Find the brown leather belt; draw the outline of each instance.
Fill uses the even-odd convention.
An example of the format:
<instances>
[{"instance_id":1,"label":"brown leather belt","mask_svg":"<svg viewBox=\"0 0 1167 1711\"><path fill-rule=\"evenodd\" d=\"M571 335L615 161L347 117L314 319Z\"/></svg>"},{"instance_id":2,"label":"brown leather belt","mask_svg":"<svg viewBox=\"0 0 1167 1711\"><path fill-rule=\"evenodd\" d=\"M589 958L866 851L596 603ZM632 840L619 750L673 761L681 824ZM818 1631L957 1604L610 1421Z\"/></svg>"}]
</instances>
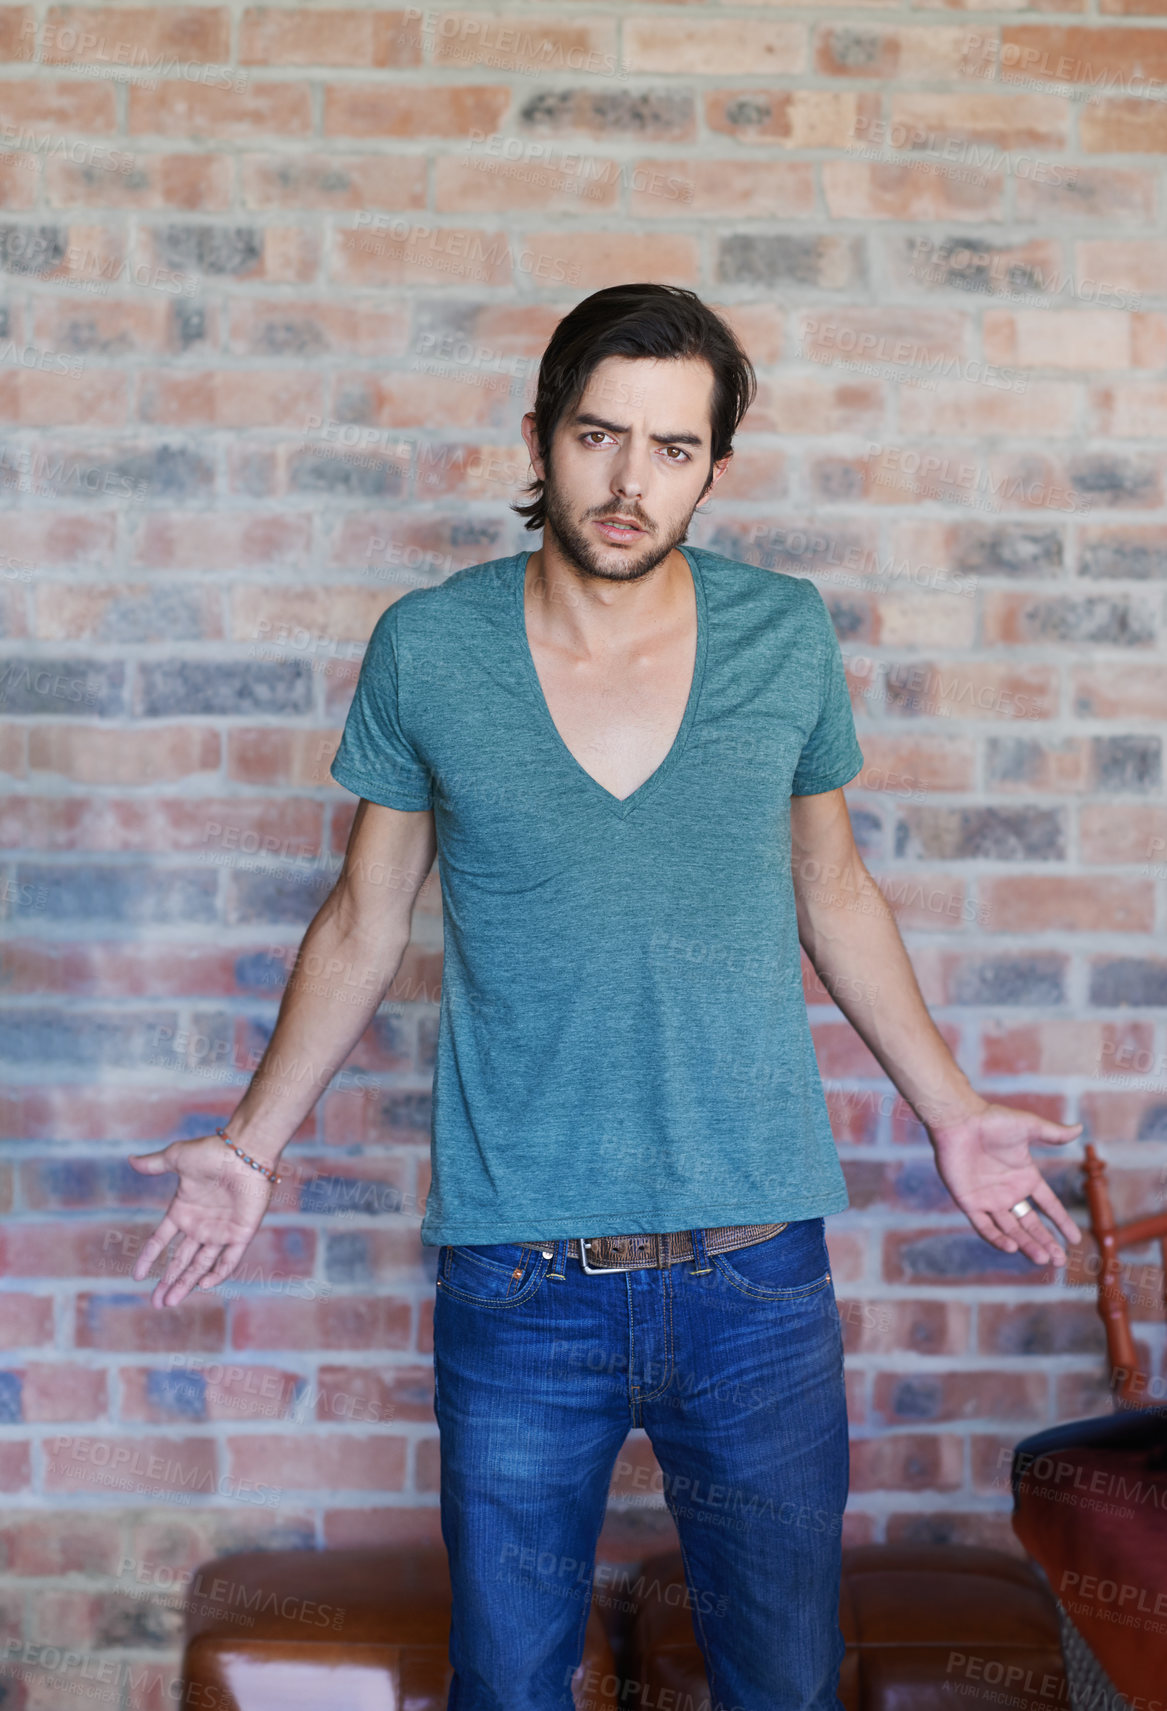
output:
<instances>
[{"instance_id":1,"label":"brown leather belt","mask_svg":"<svg viewBox=\"0 0 1167 1711\"><path fill-rule=\"evenodd\" d=\"M690 1231L686 1229L669 1233L612 1235L569 1239L569 1245L575 1250L585 1271L591 1273L647 1268L663 1268L694 1257ZM714 1227L704 1231L706 1250L711 1253L730 1251L765 1240L788 1226L784 1223ZM552 1257L554 1240L545 1242L523 1242L522 1248L540 1248L546 1257Z\"/></svg>"}]
</instances>

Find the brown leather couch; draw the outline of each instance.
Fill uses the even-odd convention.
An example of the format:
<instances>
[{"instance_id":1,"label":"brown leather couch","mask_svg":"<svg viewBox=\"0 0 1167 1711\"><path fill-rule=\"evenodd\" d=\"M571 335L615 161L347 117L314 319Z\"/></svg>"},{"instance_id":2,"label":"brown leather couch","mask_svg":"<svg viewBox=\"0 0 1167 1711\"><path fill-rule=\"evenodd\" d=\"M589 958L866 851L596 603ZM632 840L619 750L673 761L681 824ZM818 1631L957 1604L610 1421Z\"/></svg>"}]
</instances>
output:
<instances>
[{"instance_id":1,"label":"brown leather couch","mask_svg":"<svg viewBox=\"0 0 1167 1711\"><path fill-rule=\"evenodd\" d=\"M451 1671L448 1661L450 1587L446 1553L440 1545L412 1545L395 1548L250 1551L203 1564L189 1590L181 1704L223 1711L429 1711L444 1711ZM576 1677L589 1681L588 1711L617 1711L617 1704L595 1694L595 1683L611 1690L614 1658L597 1606L593 1604L586 1633L584 1658Z\"/></svg>"},{"instance_id":2,"label":"brown leather couch","mask_svg":"<svg viewBox=\"0 0 1167 1711\"><path fill-rule=\"evenodd\" d=\"M871 1545L844 1550L839 1619L847 1648L837 1688L847 1711L1001 1711L1002 1704L1024 1711L1066 1711L1065 1683L1056 1612L1035 1570L1018 1558L987 1548L937 1545ZM624 1670L636 1681L645 1705L699 1706L710 1701L707 1679L687 1609L664 1598L643 1605L633 1618L630 1654ZM672 1551L642 1566L645 1580L684 1584L680 1551Z\"/></svg>"}]
</instances>

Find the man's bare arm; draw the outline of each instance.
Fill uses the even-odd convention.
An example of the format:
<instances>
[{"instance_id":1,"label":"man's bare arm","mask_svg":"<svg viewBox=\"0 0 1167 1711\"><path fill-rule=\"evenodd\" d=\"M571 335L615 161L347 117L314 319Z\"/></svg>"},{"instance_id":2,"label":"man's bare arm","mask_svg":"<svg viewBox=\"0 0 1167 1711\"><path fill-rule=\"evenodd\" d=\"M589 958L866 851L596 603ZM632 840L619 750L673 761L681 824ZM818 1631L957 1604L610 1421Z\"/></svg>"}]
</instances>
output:
<instances>
[{"instance_id":1,"label":"man's bare arm","mask_svg":"<svg viewBox=\"0 0 1167 1711\"><path fill-rule=\"evenodd\" d=\"M1073 1242L1081 1236L1074 1221L1032 1163L1028 1144L1060 1145L1077 1138L1083 1125L1066 1125L984 1099L974 1091L929 1014L893 914L857 851L842 788L813 796L791 797L792 866L800 942L829 993L925 1126L935 1149L940 1176L979 1234L1006 1253L1020 1249L1036 1263L1065 1264L1065 1252L1033 1212L1016 1217L1008 1208L1028 1198Z\"/></svg>"},{"instance_id":2,"label":"man's bare arm","mask_svg":"<svg viewBox=\"0 0 1167 1711\"><path fill-rule=\"evenodd\" d=\"M362 800L355 815L342 869L334 887L308 927L284 993L272 1037L244 1095L226 1127L235 1145L270 1169L364 1031L395 976L409 941L413 904L437 852L432 812L397 810ZM228 1150L219 1136L212 1135L174 1142L158 1152L130 1156L130 1163L143 1174L178 1173L179 1183L167 1211L138 1256L131 1275L140 1282L176 1235L180 1238L151 1297L154 1307L178 1305L196 1284L205 1290L228 1278L252 1239L271 1200L272 1182Z\"/></svg>"},{"instance_id":3,"label":"man's bare arm","mask_svg":"<svg viewBox=\"0 0 1167 1711\"><path fill-rule=\"evenodd\" d=\"M273 1168L276 1160L362 1036L396 974L410 939L412 910L418 892L433 863L436 849L432 810L403 811L361 800L355 814L342 870L335 885L307 929L283 995L273 1034L246 1093L226 1127L242 1150Z\"/></svg>"}]
</instances>

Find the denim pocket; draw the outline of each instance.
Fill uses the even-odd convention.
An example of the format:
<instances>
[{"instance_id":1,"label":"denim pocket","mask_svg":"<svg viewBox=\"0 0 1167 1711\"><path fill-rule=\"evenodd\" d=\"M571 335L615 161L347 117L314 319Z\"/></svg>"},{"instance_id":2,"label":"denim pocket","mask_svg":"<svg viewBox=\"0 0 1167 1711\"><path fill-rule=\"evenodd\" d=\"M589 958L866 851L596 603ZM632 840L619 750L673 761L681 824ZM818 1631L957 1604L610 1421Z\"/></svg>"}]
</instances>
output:
<instances>
[{"instance_id":1,"label":"denim pocket","mask_svg":"<svg viewBox=\"0 0 1167 1711\"><path fill-rule=\"evenodd\" d=\"M766 1240L724 1253L709 1254L710 1262L724 1280L742 1294L758 1300L793 1300L812 1295L828 1288L832 1281L823 1218L792 1221Z\"/></svg>"},{"instance_id":2,"label":"denim pocket","mask_svg":"<svg viewBox=\"0 0 1167 1711\"><path fill-rule=\"evenodd\" d=\"M524 1250L517 1242L488 1245L443 1245L439 1256L437 1285L442 1294L480 1307L505 1308L529 1300L541 1286L550 1262L538 1247Z\"/></svg>"}]
</instances>

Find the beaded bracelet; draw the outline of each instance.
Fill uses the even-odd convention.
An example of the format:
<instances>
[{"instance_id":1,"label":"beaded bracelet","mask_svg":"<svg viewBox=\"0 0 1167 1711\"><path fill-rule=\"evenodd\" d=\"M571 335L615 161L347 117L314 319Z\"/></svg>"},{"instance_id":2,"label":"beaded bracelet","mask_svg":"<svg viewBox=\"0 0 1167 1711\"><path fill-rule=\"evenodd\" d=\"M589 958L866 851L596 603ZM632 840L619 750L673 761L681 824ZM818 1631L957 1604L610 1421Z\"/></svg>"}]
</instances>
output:
<instances>
[{"instance_id":1,"label":"beaded bracelet","mask_svg":"<svg viewBox=\"0 0 1167 1711\"><path fill-rule=\"evenodd\" d=\"M225 1143L242 1159L252 1167L266 1176L274 1183L278 1183L283 1179L259 1162L247 1155L231 1141L223 1128L219 1127L214 1130L214 1133L224 1139Z\"/></svg>"}]
</instances>

